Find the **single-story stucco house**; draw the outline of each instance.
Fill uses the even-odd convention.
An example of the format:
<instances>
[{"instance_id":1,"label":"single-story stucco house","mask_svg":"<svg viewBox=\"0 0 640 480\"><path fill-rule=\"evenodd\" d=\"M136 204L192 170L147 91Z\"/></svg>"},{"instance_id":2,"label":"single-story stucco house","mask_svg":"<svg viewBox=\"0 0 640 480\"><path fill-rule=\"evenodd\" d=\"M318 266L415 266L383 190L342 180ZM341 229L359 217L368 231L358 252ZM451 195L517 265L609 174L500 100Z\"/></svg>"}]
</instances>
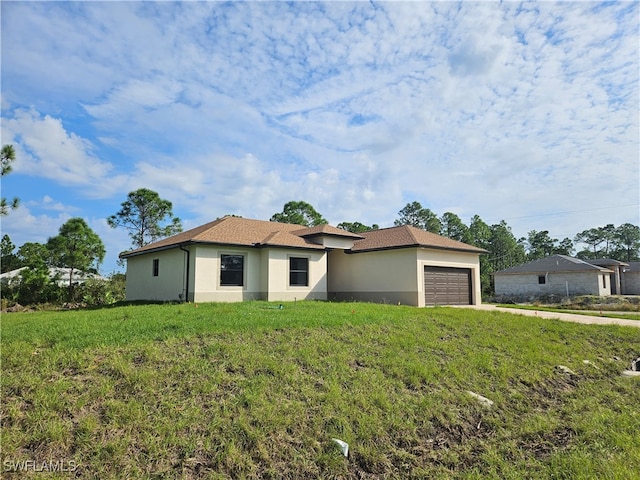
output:
<instances>
[{"instance_id":1,"label":"single-story stucco house","mask_svg":"<svg viewBox=\"0 0 640 480\"><path fill-rule=\"evenodd\" d=\"M445 304L479 304L481 300L479 257L485 250L409 226L400 226L356 234L328 225L312 227L228 216L120 255L127 262L126 283L127 300L213 302L253 300L291 301L295 299L348 300L394 303L419 306Z\"/></svg>"},{"instance_id":2,"label":"single-story stucco house","mask_svg":"<svg viewBox=\"0 0 640 480\"><path fill-rule=\"evenodd\" d=\"M555 295L564 297L578 295L593 295L604 296L614 294L624 294L629 295L638 294L639 289L632 271L631 264L608 259L589 260L585 261L564 255L554 255L536 260L517 266L493 273L496 297L507 297L515 299L521 299L551 295Z\"/></svg>"}]
</instances>

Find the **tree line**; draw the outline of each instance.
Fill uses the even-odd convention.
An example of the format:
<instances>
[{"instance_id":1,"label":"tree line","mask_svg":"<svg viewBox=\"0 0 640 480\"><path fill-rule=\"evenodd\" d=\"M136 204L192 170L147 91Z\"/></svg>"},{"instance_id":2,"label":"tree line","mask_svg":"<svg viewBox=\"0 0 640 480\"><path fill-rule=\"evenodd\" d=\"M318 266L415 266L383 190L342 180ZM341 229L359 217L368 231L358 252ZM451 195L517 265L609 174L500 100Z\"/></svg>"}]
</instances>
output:
<instances>
[{"instance_id":1,"label":"tree line","mask_svg":"<svg viewBox=\"0 0 640 480\"><path fill-rule=\"evenodd\" d=\"M609 258L625 262L640 260L640 226L626 223L616 227L612 224L588 229L578 233L572 238L567 237L562 240L552 238L548 230L530 230L526 237L516 238L510 226L503 220L490 226L477 215L473 216L469 224L465 224L457 214L446 212L440 216L414 200L400 210L394 226L409 225L487 250L488 254L480 256L481 281L484 295L491 295L493 291L493 280L492 273L530 261L556 254L574 256L584 260L602 258ZM293 201L286 204L282 212L274 214L270 220L314 226L328 222L310 204L300 201ZM357 222L339 222L338 227L354 233L359 233L379 229L377 223L370 226Z\"/></svg>"},{"instance_id":2,"label":"tree line","mask_svg":"<svg viewBox=\"0 0 640 480\"><path fill-rule=\"evenodd\" d=\"M409 225L487 250L488 254L479 256L483 294L490 295L493 290L491 273L532 260L555 254L574 255L578 243L586 246L575 254L582 259L607 257L623 261L634 261L640 258L640 227L628 223L616 227L612 224L579 232L573 239L567 238L560 241L551 237L548 231L530 231L526 237L516 238L505 221L489 225L476 215L466 224L455 213L447 212L439 216L415 200L399 211L394 225ZM74 279L75 272L97 272L105 254L105 247L99 236L80 218L72 218L60 227L59 233L43 244L28 242L16 249L8 235L4 235L0 243L0 263L2 273L27 266L16 285L3 285L3 299L12 294L14 300L29 303L77 299L78 293ZM113 228L124 228L129 234L134 249L182 231L182 221L173 215L171 202L160 197L157 192L142 188L128 194L119 211L107 218L107 223ZM274 213L270 220L279 222L313 226L329 223L309 202L291 201L285 204L282 212ZM61 267L69 269L66 293L53 287L59 283L50 278L49 267ZM354 234L379 229L379 225L344 221L336 226ZM112 293L111 299L123 297L123 292Z\"/></svg>"},{"instance_id":3,"label":"tree line","mask_svg":"<svg viewBox=\"0 0 640 480\"><path fill-rule=\"evenodd\" d=\"M19 277L2 285L2 299L26 304L58 302L62 300L73 301L78 294L74 277L80 272L97 274L99 265L103 261L106 251L101 239L82 218L71 218L60 227L58 235L49 238L45 244L30 242L25 243L14 253L15 248L9 236L5 234L0 241L1 264L3 273L25 267L20 273ZM50 276L50 270L53 266L67 269L68 273L64 279ZM61 283L66 283L66 287L61 287Z\"/></svg>"},{"instance_id":4,"label":"tree line","mask_svg":"<svg viewBox=\"0 0 640 480\"><path fill-rule=\"evenodd\" d=\"M49 238L46 243L28 242L17 248L6 233L0 241L0 264L2 273L24 268L18 277L2 284L2 299L23 304L70 302L81 301L87 304L105 304L124 299L124 280L122 275L114 275L106 281L89 281L79 285L75 278L79 272L97 274L106 252L103 242L82 218L72 218L61 226L58 235ZM127 230L132 240L132 246L136 248L182 231L181 220L172 214L172 203L163 199L154 191L143 188L130 193L118 212L107 218L107 223L113 228L123 227ZM55 267L68 269L67 279L56 278L49 273ZM2 215L9 214L9 208L3 208ZM5 165L3 155L3 176ZM60 283L65 283L66 287L62 288ZM8 205L3 199L3 207Z\"/></svg>"}]
</instances>

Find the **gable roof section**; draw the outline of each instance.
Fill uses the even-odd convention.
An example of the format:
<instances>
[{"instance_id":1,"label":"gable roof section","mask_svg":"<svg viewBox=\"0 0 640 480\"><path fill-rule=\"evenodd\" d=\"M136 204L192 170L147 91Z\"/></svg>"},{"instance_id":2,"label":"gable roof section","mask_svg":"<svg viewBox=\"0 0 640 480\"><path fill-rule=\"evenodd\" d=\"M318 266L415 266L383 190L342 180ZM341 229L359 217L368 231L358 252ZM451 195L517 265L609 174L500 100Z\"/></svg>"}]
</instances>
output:
<instances>
[{"instance_id":1,"label":"gable roof section","mask_svg":"<svg viewBox=\"0 0 640 480\"><path fill-rule=\"evenodd\" d=\"M293 233L301 237L308 237L323 236L323 235L340 237L354 239L360 239L365 238L358 234L354 233L326 224L316 226L294 231Z\"/></svg>"},{"instance_id":2,"label":"gable roof section","mask_svg":"<svg viewBox=\"0 0 640 480\"><path fill-rule=\"evenodd\" d=\"M588 263L579 259L563 255L553 255L551 256L536 260L517 266L502 270L494 273L494 275L505 274L505 275L514 274L536 274L576 272L590 272L597 273L602 272L611 273L608 269Z\"/></svg>"},{"instance_id":3,"label":"gable roof section","mask_svg":"<svg viewBox=\"0 0 640 480\"><path fill-rule=\"evenodd\" d=\"M361 234L365 239L356 241L350 252L357 253L381 250L412 247L419 247L440 249L461 251L475 253L487 253L486 250L464 243L407 225L399 226L364 232Z\"/></svg>"}]
</instances>

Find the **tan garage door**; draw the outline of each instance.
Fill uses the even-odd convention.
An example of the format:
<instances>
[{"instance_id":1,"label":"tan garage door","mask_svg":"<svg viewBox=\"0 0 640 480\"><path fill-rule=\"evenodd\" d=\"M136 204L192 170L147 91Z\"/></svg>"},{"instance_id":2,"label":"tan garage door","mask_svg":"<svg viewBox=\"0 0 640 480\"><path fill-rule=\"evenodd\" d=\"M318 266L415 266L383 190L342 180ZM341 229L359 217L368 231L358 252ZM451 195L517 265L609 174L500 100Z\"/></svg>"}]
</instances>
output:
<instances>
[{"instance_id":1,"label":"tan garage door","mask_svg":"<svg viewBox=\"0 0 640 480\"><path fill-rule=\"evenodd\" d=\"M472 303L471 288L471 269L425 266L424 273L425 305L468 305Z\"/></svg>"}]
</instances>

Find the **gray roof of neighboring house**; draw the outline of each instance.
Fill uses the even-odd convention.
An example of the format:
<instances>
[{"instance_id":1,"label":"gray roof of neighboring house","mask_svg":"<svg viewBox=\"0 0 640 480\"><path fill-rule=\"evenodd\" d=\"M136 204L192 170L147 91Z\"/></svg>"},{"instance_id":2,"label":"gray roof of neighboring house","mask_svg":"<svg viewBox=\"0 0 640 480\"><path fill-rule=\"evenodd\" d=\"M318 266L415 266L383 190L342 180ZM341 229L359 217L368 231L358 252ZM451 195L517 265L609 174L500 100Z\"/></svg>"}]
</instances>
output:
<instances>
[{"instance_id":1,"label":"gray roof of neighboring house","mask_svg":"<svg viewBox=\"0 0 640 480\"><path fill-rule=\"evenodd\" d=\"M567 272L595 272L606 272L610 273L609 269L591 264L579 259L563 255L554 255L536 260L517 266L502 270L494 273L494 275L527 274L539 274Z\"/></svg>"},{"instance_id":2,"label":"gray roof of neighboring house","mask_svg":"<svg viewBox=\"0 0 640 480\"><path fill-rule=\"evenodd\" d=\"M606 258L602 258L604 259L586 259L585 261L590 264L603 267L622 266L627 266L630 264L623 262L622 262L612 259Z\"/></svg>"},{"instance_id":3,"label":"gray roof of neighboring house","mask_svg":"<svg viewBox=\"0 0 640 480\"><path fill-rule=\"evenodd\" d=\"M627 273L640 273L640 262L628 262L628 266L624 268L624 272Z\"/></svg>"}]
</instances>

